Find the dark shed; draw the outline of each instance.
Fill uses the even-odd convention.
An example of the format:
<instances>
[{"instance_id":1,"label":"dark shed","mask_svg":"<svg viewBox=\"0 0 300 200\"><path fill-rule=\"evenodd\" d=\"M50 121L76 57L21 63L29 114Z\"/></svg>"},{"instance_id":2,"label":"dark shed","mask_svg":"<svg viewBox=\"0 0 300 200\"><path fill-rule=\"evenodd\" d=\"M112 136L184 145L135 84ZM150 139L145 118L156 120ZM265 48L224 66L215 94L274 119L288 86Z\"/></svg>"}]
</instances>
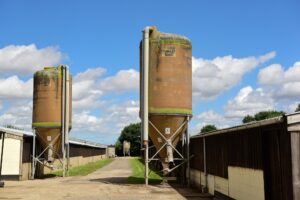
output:
<instances>
[{"instance_id":1,"label":"dark shed","mask_svg":"<svg viewBox=\"0 0 300 200\"><path fill-rule=\"evenodd\" d=\"M228 173L229 166L234 167L239 167L247 169L254 169L263 171L264 191L265 199L299 199L299 187L296 182L300 180L299 169L297 173L295 171L299 165L300 155L299 139L300 131L299 125L300 119L300 113L295 113L290 115L270 119L215 131L204 134L193 136L191 139L191 152L194 156L191 161L191 168L203 172L207 175L213 175L229 180ZM292 137L296 138L291 142ZM208 185L202 184L205 188Z\"/></svg>"}]
</instances>

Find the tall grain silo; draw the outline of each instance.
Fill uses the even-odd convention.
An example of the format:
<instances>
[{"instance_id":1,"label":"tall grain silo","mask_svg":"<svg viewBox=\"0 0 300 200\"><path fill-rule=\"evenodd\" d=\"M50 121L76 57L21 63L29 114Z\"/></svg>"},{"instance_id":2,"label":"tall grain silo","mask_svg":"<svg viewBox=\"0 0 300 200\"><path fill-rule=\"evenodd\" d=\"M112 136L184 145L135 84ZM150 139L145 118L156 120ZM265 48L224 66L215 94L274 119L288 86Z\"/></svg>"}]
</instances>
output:
<instances>
[{"instance_id":1,"label":"tall grain silo","mask_svg":"<svg viewBox=\"0 0 300 200\"><path fill-rule=\"evenodd\" d=\"M34 174L36 162L41 163L49 167L53 167L52 164L55 159L59 159L62 164L62 167L65 173L66 167L66 157L68 157L69 146L68 143L68 133L71 128L72 120L71 118L72 114L72 78L68 71L68 67L64 65L56 67L45 67L42 71L37 71L34 75L33 109L32 125L38 140L42 147L41 152L37 152L38 157L34 157L33 168L33 172ZM34 153L35 155L35 148Z\"/></svg>"},{"instance_id":2,"label":"tall grain silo","mask_svg":"<svg viewBox=\"0 0 300 200\"><path fill-rule=\"evenodd\" d=\"M178 35L160 32L154 27L146 27L143 32L143 39L141 43L140 53L141 65L141 114L143 130L143 142L145 146L146 172L146 185L147 183L147 167L148 163L155 159L155 155L158 155L163 167L164 174L170 173L180 165L184 163L189 163L189 153L188 146L189 142L188 131L188 123L192 115L192 62L191 64L192 48L191 42L188 38ZM156 153L152 158L148 158L148 133L156 148ZM184 155L176 149L179 140L185 137L185 145L187 149ZM181 162L176 164L175 160Z\"/></svg>"}]
</instances>

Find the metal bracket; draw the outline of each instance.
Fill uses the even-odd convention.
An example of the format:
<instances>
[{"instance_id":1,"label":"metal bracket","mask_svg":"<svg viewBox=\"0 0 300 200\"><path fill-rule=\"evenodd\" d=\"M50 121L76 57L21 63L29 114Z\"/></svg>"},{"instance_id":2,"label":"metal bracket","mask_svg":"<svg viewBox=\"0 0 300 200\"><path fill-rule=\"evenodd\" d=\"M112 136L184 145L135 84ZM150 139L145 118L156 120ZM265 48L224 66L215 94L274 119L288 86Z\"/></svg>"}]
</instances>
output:
<instances>
[{"instance_id":1,"label":"metal bracket","mask_svg":"<svg viewBox=\"0 0 300 200\"><path fill-rule=\"evenodd\" d=\"M5 134L4 132L0 132L2 137L1 136L2 140L1 149L1 153L0 168L0 187L4 187L4 181L2 181L2 170L3 158L4 146Z\"/></svg>"},{"instance_id":2,"label":"metal bracket","mask_svg":"<svg viewBox=\"0 0 300 200\"><path fill-rule=\"evenodd\" d=\"M179 167L190 160L193 156L194 158L194 155L192 155L188 158L190 159L184 159L181 163L174 167L170 169L169 169L168 173L172 172L173 171L177 168Z\"/></svg>"}]
</instances>

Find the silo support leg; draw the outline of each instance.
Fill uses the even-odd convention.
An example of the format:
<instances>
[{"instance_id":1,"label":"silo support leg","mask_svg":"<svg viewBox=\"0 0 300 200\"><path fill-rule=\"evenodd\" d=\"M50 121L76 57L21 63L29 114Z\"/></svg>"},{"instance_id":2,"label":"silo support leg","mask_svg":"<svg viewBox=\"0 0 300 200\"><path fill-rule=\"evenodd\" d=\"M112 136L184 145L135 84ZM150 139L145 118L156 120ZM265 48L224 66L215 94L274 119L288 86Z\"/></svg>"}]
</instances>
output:
<instances>
[{"instance_id":1,"label":"silo support leg","mask_svg":"<svg viewBox=\"0 0 300 200\"><path fill-rule=\"evenodd\" d=\"M69 176L70 162L70 146L68 142L67 147L67 176Z\"/></svg>"},{"instance_id":2,"label":"silo support leg","mask_svg":"<svg viewBox=\"0 0 300 200\"><path fill-rule=\"evenodd\" d=\"M4 144L5 134L4 132L0 132L1 134L1 140L2 138L1 145L1 153L0 157L1 155L0 166L0 187L4 187L4 181L2 181L2 166L3 162L4 148Z\"/></svg>"},{"instance_id":3,"label":"silo support leg","mask_svg":"<svg viewBox=\"0 0 300 200\"><path fill-rule=\"evenodd\" d=\"M149 168L149 153L148 149L149 150L148 146L148 142L149 141L145 142L145 185L148 186Z\"/></svg>"},{"instance_id":4,"label":"silo support leg","mask_svg":"<svg viewBox=\"0 0 300 200\"><path fill-rule=\"evenodd\" d=\"M31 175L31 179L34 179L35 177L35 169L36 165L35 156L36 140L36 136L34 128L33 130L33 145L32 149L33 147L32 152L32 164Z\"/></svg>"},{"instance_id":5,"label":"silo support leg","mask_svg":"<svg viewBox=\"0 0 300 200\"><path fill-rule=\"evenodd\" d=\"M190 149L189 144L190 140L188 130L186 132L186 146L187 150L186 152L187 156L186 154L187 158L187 184L189 188L190 186L190 154L189 147Z\"/></svg>"}]
</instances>

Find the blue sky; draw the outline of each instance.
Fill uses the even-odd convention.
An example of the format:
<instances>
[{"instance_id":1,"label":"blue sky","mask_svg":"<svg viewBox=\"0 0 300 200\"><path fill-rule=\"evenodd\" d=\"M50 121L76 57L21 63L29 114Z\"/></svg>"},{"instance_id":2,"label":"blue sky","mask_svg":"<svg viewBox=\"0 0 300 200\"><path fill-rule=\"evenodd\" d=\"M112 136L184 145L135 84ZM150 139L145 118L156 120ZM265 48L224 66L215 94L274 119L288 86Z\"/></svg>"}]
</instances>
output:
<instances>
[{"instance_id":1,"label":"blue sky","mask_svg":"<svg viewBox=\"0 0 300 200\"><path fill-rule=\"evenodd\" d=\"M191 124L191 129L194 133L205 124L214 123L221 127L230 126L241 122L241 117L247 114L252 114L261 109L280 109L291 112L298 102L300 95L295 88L300 84L294 76L299 75L300 47L300 25L300 2L295 0L273 1L153 1L15 1L1 0L0 5L0 21L1 25L0 54L0 125L11 123L29 129L31 121L31 75L46 64L56 65L60 63L68 64L74 77L81 75L74 86L77 92L75 97L74 120L79 125L72 131L73 136L105 143L114 143L123 125L137 121L138 95L137 77L139 68L138 44L141 39L141 31L145 26L156 25L160 31L184 35L190 38L193 44L193 98L194 118ZM10 84L13 91L5 91ZM204 71L208 75L203 77Z\"/></svg>"}]
</instances>

